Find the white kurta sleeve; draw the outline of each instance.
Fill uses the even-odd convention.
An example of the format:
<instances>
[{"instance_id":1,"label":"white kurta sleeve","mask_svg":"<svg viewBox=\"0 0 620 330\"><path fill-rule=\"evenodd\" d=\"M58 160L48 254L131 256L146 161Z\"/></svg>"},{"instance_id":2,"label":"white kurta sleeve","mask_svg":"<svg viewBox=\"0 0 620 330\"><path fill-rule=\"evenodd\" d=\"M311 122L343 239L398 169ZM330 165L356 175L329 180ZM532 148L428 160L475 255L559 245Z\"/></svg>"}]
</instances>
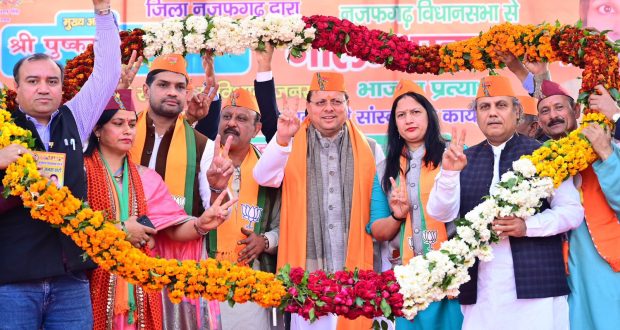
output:
<instances>
[{"instance_id":1,"label":"white kurta sleeve","mask_svg":"<svg viewBox=\"0 0 620 330\"><path fill-rule=\"evenodd\" d=\"M540 213L527 218L525 222L527 227L526 236L531 237L541 237L550 236L565 232L578 227L582 223L584 216L584 210L580 200L580 196L578 190L574 187L574 182L571 178L564 181L555 191L555 193L550 202L550 208Z\"/></svg>"},{"instance_id":2,"label":"white kurta sleeve","mask_svg":"<svg viewBox=\"0 0 620 330\"><path fill-rule=\"evenodd\" d=\"M214 152L215 145L213 141L207 140L202 156L200 163L201 170L200 170L198 178L199 180L199 192L202 202L203 207L205 210L209 208L210 204L211 192L209 188L209 184L207 178L207 172L213 160Z\"/></svg>"},{"instance_id":3,"label":"white kurta sleeve","mask_svg":"<svg viewBox=\"0 0 620 330\"><path fill-rule=\"evenodd\" d=\"M292 149L293 140L292 139L286 147L279 145L274 137L269 143L263 152L259 160L253 170L253 174L254 178L259 185L267 187L278 187L281 185L284 175L284 171L287 161Z\"/></svg>"},{"instance_id":4,"label":"white kurta sleeve","mask_svg":"<svg viewBox=\"0 0 620 330\"><path fill-rule=\"evenodd\" d=\"M455 219L458 215L460 204L460 171L450 171L441 169L439 174L435 177L435 183L431 191L426 208L427 213L432 217L443 222L449 222Z\"/></svg>"}]
</instances>

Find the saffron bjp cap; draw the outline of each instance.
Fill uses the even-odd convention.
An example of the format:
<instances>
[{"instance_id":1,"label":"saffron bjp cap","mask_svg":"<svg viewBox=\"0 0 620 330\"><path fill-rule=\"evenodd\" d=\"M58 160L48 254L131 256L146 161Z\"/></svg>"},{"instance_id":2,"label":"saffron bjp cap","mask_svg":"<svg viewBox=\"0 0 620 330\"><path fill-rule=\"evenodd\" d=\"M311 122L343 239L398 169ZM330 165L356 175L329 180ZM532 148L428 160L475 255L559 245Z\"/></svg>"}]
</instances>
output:
<instances>
[{"instance_id":1,"label":"saffron bjp cap","mask_svg":"<svg viewBox=\"0 0 620 330\"><path fill-rule=\"evenodd\" d=\"M150 71L159 70L169 71L181 74L185 76L188 81L190 80L186 69L187 63L183 56L179 54L167 54L165 55L161 55L154 59L151 64Z\"/></svg>"},{"instance_id":2,"label":"saffron bjp cap","mask_svg":"<svg viewBox=\"0 0 620 330\"><path fill-rule=\"evenodd\" d=\"M346 89L344 81L344 77L341 73L327 72L318 72L313 75L309 90L312 91L333 91L346 92Z\"/></svg>"},{"instance_id":3,"label":"saffron bjp cap","mask_svg":"<svg viewBox=\"0 0 620 330\"><path fill-rule=\"evenodd\" d=\"M521 104L522 105L524 114L526 114L536 116L538 115L537 106L538 100L535 98L528 95L520 95L522 96L517 96L517 98Z\"/></svg>"},{"instance_id":4,"label":"saffron bjp cap","mask_svg":"<svg viewBox=\"0 0 620 330\"><path fill-rule=\"evenodd\" d=\"M495 75L493 76L487 76L482 78L479 85L476 97L476 99L482 97L507 96L511 96L516 97L511 85L509 78L503 76Z\"/></svg>"},{"instance_id":5,"label":"saffron bjp cap","mask_svg":"<svg viewBox=\"0 0 620 330\"><path fill-rule=\"evenodd\" d=\"M394 92L392 100L393 102L399 97L402 95L410 92L418 94L425 97L426 98L424 91L421 86L414 82L410 80L406 79L401 79L394 89Z\"/></svg>"},{"instance_id":6,"label":"saffron bjp cap","mask_svg":"<svg viewBox=\"0 0 620 330\"><path fill-rule=\"evenodd\" d=\"M116 91L107 104L104 110L123 110L136 112L132 97L132 91L129 89L122 89Z\"/></svg>"},{"instance_id":7,"label":"saffron bjp cap","mask_svg":"<svg viewBox=\"0 0 620 330\"><path fill-rule=\"evenodd\" d=\"M246 108L260 114L260 111L255 97L248 90L241 88L236 88L231 94L224 104L223 109L230 106L233 106Z\"/></svg>"}]
</instances>

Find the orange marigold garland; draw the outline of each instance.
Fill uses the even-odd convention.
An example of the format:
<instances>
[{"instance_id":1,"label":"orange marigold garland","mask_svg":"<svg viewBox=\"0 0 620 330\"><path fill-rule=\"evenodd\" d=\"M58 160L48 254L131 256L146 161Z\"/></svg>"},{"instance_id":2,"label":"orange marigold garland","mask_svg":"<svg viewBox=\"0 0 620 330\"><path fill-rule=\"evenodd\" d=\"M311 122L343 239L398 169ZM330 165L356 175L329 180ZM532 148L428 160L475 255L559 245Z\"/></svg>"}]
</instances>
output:
<instances>
[{"instance_id":1,"label":"orange marigold garland","mask_svg":"<svg viewBox=\"0 0 620 330\"><path fill-rule=\"evenodd\" d=\"M91 43L85 51L67 62L64 69L65 75L63 86L63 96L62 103L66 102L75 96L93 71L94 57L93 45ZM127 63L133 50L137 50L137 56L142 56L144 48L142 38L144 31L140 29L133 29L135 30L121 31L119 34L121 41L121 55L122 63Z\"/></svg>"},{"instance_id":2,"label":"orange marigold garland","mask_svg":"<svg viewBox=\"0 0 620 330\"><path fill-rule=\"evenodd\" d=\"M161 259L150 257L131 245L125 238L125 233L104 219L102 212L90 209L87 204L74 197L66 187L58 188L39 173L33 155L25 154L7 168L5 177L2 182L5 188L4 195L21 196L25 207L31 208L32 217L59 227L63 233L71 237L99 266L124 278L131 283L138 284L150 290L160 290L167 287L172 301L179 302L183 296L194 298L202 297L209 300L229 301L231 303L241 303L253 301L264 307L278 306L286 292L282 283L275 278L275 274L257 271L250 268L210 259L197 262L189 260ZM5 110L0 110L0 129L1 139L0 148L16 142L27 145L28 134L22 135L12 133L23 131L12 122L10 114Z\"/></svg>"}]
</instances>

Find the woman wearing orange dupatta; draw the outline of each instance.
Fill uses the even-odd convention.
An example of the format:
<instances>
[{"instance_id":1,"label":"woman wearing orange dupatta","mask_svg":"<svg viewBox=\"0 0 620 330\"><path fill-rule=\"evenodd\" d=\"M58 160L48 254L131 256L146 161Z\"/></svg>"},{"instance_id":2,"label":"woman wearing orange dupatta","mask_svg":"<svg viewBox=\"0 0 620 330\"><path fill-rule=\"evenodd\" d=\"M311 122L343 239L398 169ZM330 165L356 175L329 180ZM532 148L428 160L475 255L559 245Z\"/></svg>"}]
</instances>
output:
<instances>
[{"instance_id":1,"label":"woman wearing orange dupatta","mask_svg":"<svg viewBox=\"0 0 620 330\"><path fill-rule=\"evenodd\" d=\"M366 229L377 241L386 242L387 249L384 253L382 270L387 270L396 265L405 264L416 255L422 255L437 248L448 238L449 226L430 217L425 210L427 200L439 169L446 141L441 137L438 116L432 104L425 98L423 90L416 84L407 80L401 80L395 90L388 127L387 158L377 165L377 174L374 181L371 202L371 212L370 221ZM403 318L396 319L396 329L460 329L463 318L458 301L445 299L431 304L427 309L421 312L410 322Z\"/></svg>"},{"instance_id":2,"label":"woman wearing orange dupatta","mask_svg":"<svg viewBox=\"0 0 620 330\"><path fill-rule=\"evenodd\" d=\"M107 220L114 221L127 233L127 239L135 246L154 256L171 257L199 260L203 255L203 236L210 230L214 229L226 219L232 200L220 206L221 197L199 218L188 216L172 198L160 176L154 171L131 162L127 156L135 138L137 116L133 107L130 90L120 90L111 99L90 137L85 159L89 203L93 209L105 211ZM128 283L120 278L98 267L91 276L91 295L94 318L94 329L162 329L162 313L161 292L150 292ZM194 313L191 323L180 318L178 322L180 329L194 329L200 327L200 306L192 301L190 312ZM209 328L219 328L217 309L215 315L209 313ZM146 214L155 228L151 228L137 222L137 218Z\"/></svg>"}]
</instances>

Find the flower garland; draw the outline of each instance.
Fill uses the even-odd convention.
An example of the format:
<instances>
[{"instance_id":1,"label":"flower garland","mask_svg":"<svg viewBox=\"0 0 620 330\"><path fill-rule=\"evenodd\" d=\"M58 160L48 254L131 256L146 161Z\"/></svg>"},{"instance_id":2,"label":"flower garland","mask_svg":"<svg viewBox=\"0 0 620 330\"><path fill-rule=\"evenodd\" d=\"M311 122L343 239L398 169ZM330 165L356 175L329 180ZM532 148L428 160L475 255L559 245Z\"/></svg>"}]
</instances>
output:
<instances>
[{"instance_id":1,"label":"flower garland","mask_svg":"<svg viewBox=\"0 0 620 330\"><path fill-rule=\"evenodd\" d=\"M234 265L229 262L210 259L198 262L191 260L178 261L149 257L125 240L125 233L104 219L102 212L90 209L87 204L74 197L67 187L58 188L39 173L32 154L25 154L6 169L6 174L2 182L5 188L4 195L21 196L24 206L31 209L30 213L32 217L58 227L86 252L91 259L101 267L122 277L132 283L141 285L150 290L161 290L167 286L171 301L180 302L182 297L196 298L201 297L210 300L228 301L233 304L253 301L264 307L279 306L286 289L274 274L254 270L250 268ZM0 112L0 149L12 143L18 143L31 148L32 133L19 127L12 122L10 113L2 108Z\"/></svg>"},{"instance_id":2,"label":"flower garland","mask_svg":"<svg viewBox=\"0 0 620 330\"><path fill-rule=\"evenodd\" d=\"M288 265L279 271L278 277L284 284L287 289L287 293L282 302L282 306L285 306L284 311L298 314L307 319L313 321L320 317L331 313L353 319L361 316L371 318L382 316L391 320L402 315L403 295L399 293L400 287L392 271L388 271L378 274L371 270L338 271L333 274L328 274L321 270L311 273L299 268L291 269ZM380 327L377 322L374 327Z\"/></svg>"},{"instance_id":3,"label":"flower garland","mask_svg":"<svg viewBox=\"0 0 620 330\"><path fill-rule=\"evenodd\" d=\"M538 149L531 155L523 156L533 163L539 176L552 178L555 187L557 187L570 176L573 176L584 170L598 158L591 145L581 133L584 127L592 123L597 123L607 127L613 130L614 125L606 116L600 113L590 112L584 116L581 126L569 133L567 137L562 138L558 140L548 140Z\"/></svg>"},{"instance_id":4,"label":"flower garland","mask_svg":"<svg viewBox=\"0 0 620 330\"><path fill-rule=\"evenodd\" d=\"M595 91L595 85L602 84L616 100L620 100L618 73L618 56L620 45L608 41L605 34L583 29L580 22L574 26L557 24L521 25L506 23L493 26L490 30L473 38L444 45L418 46L404 37L378 30L372 30L335 17L318 15L303 18L307 27L312 27L316 29L313 47L328 50L338 54L345 54L370 62L384 65L387 69L413 73L425 73L438 74L468 70L477 71L492 70L505 67L497 55L497 51L511 52L521 60L526 58L531 61L546 62L561 61L572 64L584 69L581 89L578 101L587 106L587 97Z\"/></svg>"},{"instance_id":5,"label":"flower garland","mask_svg":"<svg viewBox=\"0 0 620 330\"><path fill-rule=\"evenodd\" d=\"M85 51L67 62L64 71L65 74L63 86L63 95L62 104L73 98L84 84L92 72L94 63L94 57L93 44L90 44ZM125 31L121 31L119 35L121 42L121 59L123 64L128 62L133 50L137 50L137 56L142 56L144 48L142 38L144 31L140 29Z\"/></svg>"},{"instance_id":6,"label":"flower garland","mask_svg":"<svg viewBox=\"0 0 620 330\"><path fill-rule=\"evenodd\" d=\"M176 53L185 55L191 53L199 53L204 54L212 52L219 55L226 54L243 54L247 48L259 50L264 50L266 43L271 43L277 46L287 46L290 50L290 54L296 57L300 57L302 53L307 50L314 37L314 28L306 28L300 15L284 16L280 14L270 14L258 17L248 17L237 19L226 16L197 16L191 15L182 19L174 18L169 18L157 23L148 24L143 27L146 32L143 38L146 45L144 52L146 58L163 54Z\"/></svg>"},{"instance_id":7,"label":"flower garland","mask_svg":"<svg viewBox=\"0 0 620 330\"><path fill-rule=\"evenodd\" d=\"M499 238L490 228L494 217L512 214L523 217L535 214L541 199L551 196L554 186L586 167L597 158L587 140L576 130L563 139L549 142L532 154L513 163L513 170L504 174L490 197L456 222L457 232L455 238L443 243L439 250L412 259L409 264L381 274L363 270L345 271L328 274L321 271L311 273L285 267L276 276L212 259L196 262L150 258L127 242L123 232L78 200L65 188L58 189L39 174L32 156L27 154L9 166L3 182L6 195L21 196L33 217L60 227L100 266L146 288L157 290L167 287L172 301L178 302L183 296L241 303L250 300L265 306L279 306L312 320L329 312L348 317L404 316L410 319L432 302L458 294L458 287L469 280L467 270L477 257L486 261L492 257L490 244ZM604 35L583 30L580 26L541 25L537 26L499 25L473 39L442 46L418 46L401 36L355 25L348 21L326 16L303 17L305 28L299 28L299 17L288 21L250 18L239 20L226 18L193 16L180 20L166 20L165 25L149 27L141 42L139 29L126 34L122 53L127 59L132 49L142 51L147 56L169 52L203 53L208 51L238 53L248 48L263 49L266 41L291 47L291 55L298 56L312 41L312 46L350 55L400 71L437 74L462 70L480 70L502 67L496 55L497 50L513 52L518 57L541 61L561 60L584 68L584 77L579 101L587 105L587 98L597 84L603 84L618 100L618 63L615 45L606 41ZM0 148L12 143L33 147L31 133L14 125L7 111L0 110ZM92 67L92 46L85 57L77 57L70 69L67 97L75 93L87 78ZM613 126L603 115L587 111L583 123ZM2 95L1 109L7 109L7 92ZM277 27L290 27L288 36ZM230 34L240 37L238 45Z\"/></svg>"}]
</instances>

